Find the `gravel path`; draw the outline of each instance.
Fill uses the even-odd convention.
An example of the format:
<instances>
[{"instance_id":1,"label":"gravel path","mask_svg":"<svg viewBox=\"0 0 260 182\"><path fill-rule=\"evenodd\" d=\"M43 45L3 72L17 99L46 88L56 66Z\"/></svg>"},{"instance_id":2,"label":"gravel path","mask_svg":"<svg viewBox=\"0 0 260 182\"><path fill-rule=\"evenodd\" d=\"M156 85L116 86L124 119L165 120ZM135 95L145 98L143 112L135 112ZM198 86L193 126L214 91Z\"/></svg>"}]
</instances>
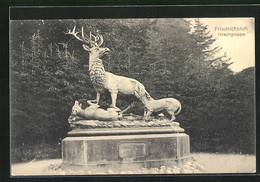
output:
<instances>
[{"instance_id":1,"label":"gravel path","mask_svg":"<svg viewBox=\"0 0 260 182\"><path fill-rule=\"evenodd\" d=\"M200 162L203 163L206 169L205 173L255 173L256 171L256 157L255 155L251 155L231 154L218 154L198 153L193 153L192 155L195 160Z\"/></svg>"},{"instance_id":2,"label":"gravel path","mask_svg":"<svg viewBox=\"0 0 260 182\"><path fill-rule=\"evenodd\" d=\"M192 154L192 159L189 163L184 166L180 168L174 166L173 168L169 168L162 166L159 168L149 168L151 169L144 168L137 170L133 171L116 169L111 169L103 173L96 173L90 170L78 170L77 172L73 171L65 171L61 169L61 159L57 159L38 161L33 161L28 163L24 163L16 164L11 165L11 176L22 176L35 175L33 176L42 175L85 175L104 174L102 175L111 174L190 174L213 173L253 173L256 168L256 157L252 155L226 154L210 154L198 153L196 154Z\"/></svg>"}]
</instances>

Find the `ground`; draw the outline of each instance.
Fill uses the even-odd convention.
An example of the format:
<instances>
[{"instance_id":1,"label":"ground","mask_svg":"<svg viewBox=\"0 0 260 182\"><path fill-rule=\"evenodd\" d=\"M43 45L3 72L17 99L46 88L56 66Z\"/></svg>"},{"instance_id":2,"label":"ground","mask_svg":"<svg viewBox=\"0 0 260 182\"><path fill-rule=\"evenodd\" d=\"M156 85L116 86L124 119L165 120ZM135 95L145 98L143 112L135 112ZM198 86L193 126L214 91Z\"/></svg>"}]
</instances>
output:
<instances>
[{"instance_id":1,"label":"ground","mask_svg":"<svg viewBox=\"0 0 260 182\"><path fill-rule=\"evenodd\" d=\"M204 164L206 171L204 172L209 173L255 173L256 171L256 156L252 155L231 154L213 154L201 153L192 154L192 156L198 161Z\"/></svg>"},{"instance_id":2,"label":"ground","mask_svg":"<svg viewBox=\"0 0 260 182\"><path fill-rule=\"evenodd\" d=\"M198 153L194 153L190 155L192 156L192 161L187 165L181 168L168 169L163 166L159 169L158 168L150 169L143 169L136 172L134 171L122 171L119 173L124 174L146 173L159 174L168 173L172 174L189 173L254 173L256 170L256 157L253 155L231 154L218 154ZM60 168L60 165L62 161L61 159L49 159L51 160L32 161L27 163L23 163L15 164L11 165L11 176L37 175L63 175L70 174L77 175L76 173L67 173ZM78 175L90 174L96 174L92 171L84 171L82 170L78 172ZM113 174L117 173L112 170L107 171L107 174Z\"/></svg>"}]
</instances>

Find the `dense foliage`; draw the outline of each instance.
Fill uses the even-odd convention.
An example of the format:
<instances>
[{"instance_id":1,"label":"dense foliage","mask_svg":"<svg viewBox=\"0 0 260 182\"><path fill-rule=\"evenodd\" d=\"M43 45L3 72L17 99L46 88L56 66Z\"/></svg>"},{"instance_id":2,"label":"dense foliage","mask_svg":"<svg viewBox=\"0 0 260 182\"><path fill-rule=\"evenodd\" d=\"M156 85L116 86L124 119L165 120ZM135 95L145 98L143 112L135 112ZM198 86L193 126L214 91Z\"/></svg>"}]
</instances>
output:
<instances>
[{"instance_id":1,"label":"dense foliage","mask_svg":"<svg viewBox=\"0 0 260 182\"><path fill-rule=\"evenodd\" d=\"M61 139L65 137L68 130L67 120L70 114L71 108L76 99L86 105L86 100L95 99L95 93L89 77L88 66L88 53L82 49L82 44L71 36L64 34L67 28L72 28L75 24L78 28L82 26L87 27L85 31L93 31L100 30L104 38L104 44L111 49L111 53L103 58L105 69L116 74L134 78L144 84L148 92L155 98L174 97L181 101L183 109L177 120L190 136L192 152L230 152L253 153L255 149L254 105L254 68L249 68L235 75L228 69L229 61L225 54L221 53L221 47L211 47L215 40L205 26L197 19L192 34L190 22L183 19L110 19L106 20L45 20L11 21L11 65L11 143L13 147L37 145L43 143L59 143ZM121 109L127 106L129 100L119 94L118 105ZM110 97L106 95L102 97L102 107L107 107L110 102ZM140 106L130 111L138 114L142 113L141 103ZM21 155L17 156L13 152L13 161L23 160Z\"/></svg>"}]
</instances>

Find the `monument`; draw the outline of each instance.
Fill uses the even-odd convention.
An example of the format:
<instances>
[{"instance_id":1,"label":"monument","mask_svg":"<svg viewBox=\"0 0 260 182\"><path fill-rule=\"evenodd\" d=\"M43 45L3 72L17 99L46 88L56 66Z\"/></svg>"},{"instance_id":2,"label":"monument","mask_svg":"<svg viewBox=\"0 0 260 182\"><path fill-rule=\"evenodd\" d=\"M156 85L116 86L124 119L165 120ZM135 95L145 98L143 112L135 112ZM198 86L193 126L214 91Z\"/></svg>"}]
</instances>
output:
<instances>
[{"instance_id":1,"label":"monument","mask_svg":"<svg viewBox=\"0 0 260 182\"><path fill-rule=\"evenodd\" d=\"M179 123L174 121L176 115L180 113L181 109L181 105L178 100L171 98L164 98L157 100L153 99L146 90L143 84L134 79L116 75L105 71L101 57L110 51L108 48L102 48L103 41L103 37L98 31L95 36L90 32L89 37L85 38L83 26L80 37L75 26L72 31L70 30L66 33L85 43L82 47L89 52L89 68L91 81L97 94L96 100L88 100L89 107L83 109L81 104L76 100L74 104L71 115L68 120L71 128L66 137L62 142L62 167L65 169L88 169L100 173L105 172L111 169L118 170L127 170L147 168L159 168L163 166L169 167L180 166L188 162L190 155L190 148L189 137L179 125ZM116 106L117 94L118 92L129 95L133 95L139 99L144 105L144 116L140 116L133 114L124 114L129 108L134 107L134 102L125 109L122 110ZM109 108L106 110L99 108L100 95L107 89L110 93L112 102ZM165 109L172 118L168 119L163 116L151 117L151 113L161 111Z\"/></svg>"}]
</instances>

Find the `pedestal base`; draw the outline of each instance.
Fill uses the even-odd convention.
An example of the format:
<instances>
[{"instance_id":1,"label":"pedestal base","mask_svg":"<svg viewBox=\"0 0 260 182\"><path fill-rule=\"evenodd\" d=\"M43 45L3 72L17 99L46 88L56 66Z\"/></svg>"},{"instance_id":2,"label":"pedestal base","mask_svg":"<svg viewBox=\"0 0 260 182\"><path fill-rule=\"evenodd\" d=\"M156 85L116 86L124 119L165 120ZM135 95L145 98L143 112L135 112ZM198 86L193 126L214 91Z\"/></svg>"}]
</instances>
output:
<instances>
[{"instance_id":1,"label":"pedestal base","mask_svg":"<svg viewBox=\"0 0 260 182\"><path fill-rule=\"evenodd\" d=\"M129 169L127 170L142 168L160 168L160 166L164 166L172 168L175 166L179 166L186 162L189 158L190 151L189 136L184 133L174 133L168 129L166 129L166 133L160 132L157 134L148 134L149 132L138 132L130 132L132 129L127 129L128 134L122 135L122 130L120 135L116 135L115 131L109 136L86 136L88 132L80 131L82 132L72 132L71 135L66 138L62 141L62 150L63 168L77 168L81 169L84 168L100 172L109 170L110 169ZM139 134L141 133L147 133L145 134Z\"/></svg>"}]
</instances>

